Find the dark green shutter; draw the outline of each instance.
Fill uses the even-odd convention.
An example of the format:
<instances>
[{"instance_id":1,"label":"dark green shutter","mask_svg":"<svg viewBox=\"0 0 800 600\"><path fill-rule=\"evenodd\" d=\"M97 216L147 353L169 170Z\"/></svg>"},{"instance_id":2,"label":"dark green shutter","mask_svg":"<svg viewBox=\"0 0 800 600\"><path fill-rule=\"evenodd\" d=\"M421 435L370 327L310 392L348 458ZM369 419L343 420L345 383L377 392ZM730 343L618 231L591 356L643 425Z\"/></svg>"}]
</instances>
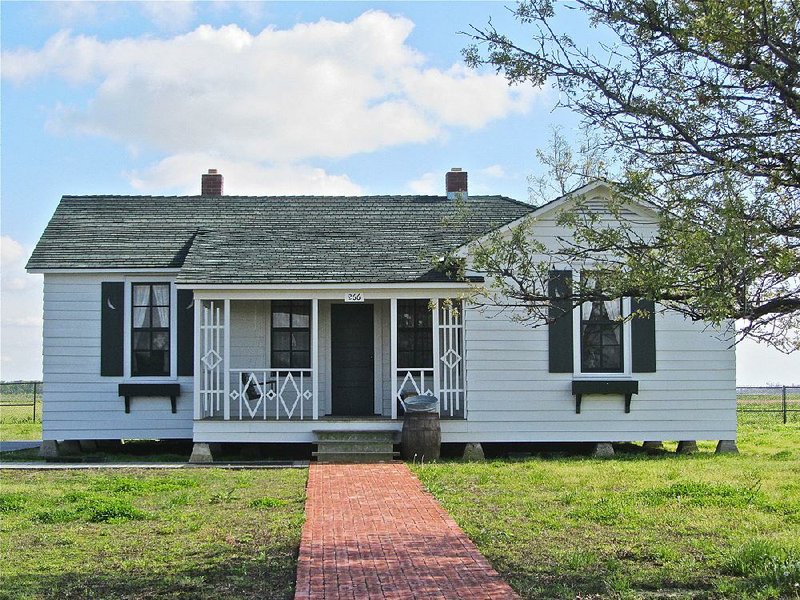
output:
<instances>
[{"instance_id":1,"label":"dark green shutter","mask_svg":"<svg viewBox=\"0 0 800 600\"><path fill-rule=\"evenodd\" d=\"M631 307L632 312L639 310L645 311L649 314L646 318L638 317L631 320L632 372L656 372L656 343L655 320L655 303L651 300L632 298Z\"/></svg>"},{"instance_id":2,"label":"dark green shutter","mask_svg":"<svg viewBox=\"0 0 800 600\"><path fill-rule=\"evenodd\" d=\"M122 376L124 359L124 282L101 282L101 376Z\"/></svg>"},{"instance_id":3,"label":"dark green shutter","mask_svg":"<svg viewBox=\"0 0 800 600\"><path fill-rule=\"evenodd\" d=\"M549 311L550 322L548 328L549 372L556 373L573 373L573 334L572 301L569 297L571 290L572 274L571 270L557 270L550 272L550 278L548 284L548 295L551 300Z\"/></svg>"},{"instance_id":4,"label":"dark green shutter","mask_svg":"<svg viewBox=\"0 0 800 600\"><path fill-rule=\"evenodd\" d=\"M188 376L193 375L194 357L194 340L193 336L194 320L193 290L177 290L177 309L176 313L177 321L177 367L179 376Z\"/></svg>"}]
</instances>

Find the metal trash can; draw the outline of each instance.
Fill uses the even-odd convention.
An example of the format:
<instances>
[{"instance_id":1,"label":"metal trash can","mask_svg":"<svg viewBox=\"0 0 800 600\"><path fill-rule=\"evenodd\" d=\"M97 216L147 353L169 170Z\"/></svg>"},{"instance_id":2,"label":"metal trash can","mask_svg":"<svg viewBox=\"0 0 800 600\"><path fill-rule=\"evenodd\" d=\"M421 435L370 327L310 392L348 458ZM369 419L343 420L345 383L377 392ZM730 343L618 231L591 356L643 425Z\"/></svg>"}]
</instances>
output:
<instances>
[{"instance_id":1,"label":"metal trash can","mask_svg":"<svg viewBox=\"0 0 800 600\"><path fill-rule=\"evenodd\" d=\"M441 432L439 414L439 401L434 395L418 395L404 399L405 412L401 437L401 457L407 461L425 461L438 460L440 456Z\"/></svg>"}]
</instances>

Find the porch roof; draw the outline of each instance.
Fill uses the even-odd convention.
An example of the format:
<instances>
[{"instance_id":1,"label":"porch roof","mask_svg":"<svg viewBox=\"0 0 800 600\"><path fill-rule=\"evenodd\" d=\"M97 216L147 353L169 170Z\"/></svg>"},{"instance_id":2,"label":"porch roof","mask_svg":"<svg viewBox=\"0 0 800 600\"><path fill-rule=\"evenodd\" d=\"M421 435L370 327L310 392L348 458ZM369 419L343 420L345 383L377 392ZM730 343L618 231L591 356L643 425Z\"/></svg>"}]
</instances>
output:
<instances>
[{"instance_id":1,"label":"porch roof","mask_svg":"<svg viewBox=\"0 0 800 600\"><path fill-rule=\"evenodd\" d=\"M64 196L28 262L28 270L70 269L179 268L178 282L187 284L404 282L442 280L442 275L432 270L430 257L444 254L489 231L521 217L533 210L531 206L502 196L472 196L463 204L437 196L299 197L244 197Z\"/></svg>"}]
</instances>

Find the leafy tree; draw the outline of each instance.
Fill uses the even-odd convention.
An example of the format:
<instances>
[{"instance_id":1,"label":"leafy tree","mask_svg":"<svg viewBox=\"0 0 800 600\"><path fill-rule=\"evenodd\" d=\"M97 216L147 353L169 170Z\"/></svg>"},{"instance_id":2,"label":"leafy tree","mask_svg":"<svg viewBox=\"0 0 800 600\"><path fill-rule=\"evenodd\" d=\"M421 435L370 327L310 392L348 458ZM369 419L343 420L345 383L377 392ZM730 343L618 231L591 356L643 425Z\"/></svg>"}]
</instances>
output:
<instances>
[{"instance_id":1,"label":"leafy tree","mask_svg":"<svg viewBox=\"0 0 800 600\"><path fill-rule=\"evenodd\" d=\"M607 166L602 140L588 131L584 131L584 136L576 152L565 137L561 127L553 127L546 149L536 149L536 157L539 163L546 168L546 173L528 176L529 198L534 205L541 205L595 180L607 178Z\"/></svg>"},{"instance_id":2,"label":"leafy tree","mask_svg":"<svg viewBox=\"0 0 800 600\"><path fill-rule=\"evenodd\" d=\"M468 65L492 65L513 84L542 85L550 81L559 89L559 105L577 111L586 127L600 136L600 149L618 158L621 166L614 175L612 210L623 222L613 227L587 209L561 214L561 222L574 230L574 240L556 249L546 248L525 236L526 222L508 236L493 236L475 248L476 267L488 271L492 279L488 298L502 303L502 296L526 308L528 317L546 316L548 271L555 263L581 265L593 282L590 290L574 285L572 297L575 304L588 297L640 296L656 300L694 319L720 324L738 319L741 334L764 340L787 352L800 347L800 5L797 0L573 0L569 4L543 0L526 0L512 9L517 20L532 31L526 46L518 43L491 26L471 28L472 43L464 52ZM580 9L604 41L590 47L557 29L565 8ZM630 200L643 203L657 210L657 228L645 236L633 223L625 222L623 208ZM561 146L549 166L555 174L584 169Z\"/></svg>"}]
</instances>

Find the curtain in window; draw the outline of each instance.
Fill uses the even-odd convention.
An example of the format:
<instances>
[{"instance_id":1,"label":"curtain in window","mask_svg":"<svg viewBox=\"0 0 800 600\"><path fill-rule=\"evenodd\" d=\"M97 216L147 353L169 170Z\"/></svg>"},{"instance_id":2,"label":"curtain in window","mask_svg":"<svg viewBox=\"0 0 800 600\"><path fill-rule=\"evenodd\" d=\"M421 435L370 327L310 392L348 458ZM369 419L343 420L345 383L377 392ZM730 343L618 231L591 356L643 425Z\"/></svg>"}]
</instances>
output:
<instances>
[{"instance_id":1,"label":"curtain in window","mask_svg":"<svg viewBox=\"0 0 800 600\"><path fill-rule=\"evenodd\" d=\"M595 301L584 304L584 320L596 322L610 322L618 323L621 315L620 308L621 308L619 300L613 300L611 301ZM606 338L606 343L610 342L619 343L621 331L621 327L615 327L612 329L606 328L603 332ZM585 315L588 309L589 314Z\"/></svg>"},{"instance_id":2,"label":"curtain in window","mask_svg":"<svg viewBox=\"0 0 800 600\"><path fill-rule=\"evenodd\" d=\"M621 314L621 301L617 299L609 301L596 300L584 303L581 308L581 370L585 372L622 372L622 324L619 319Z\"/></svg>"},{"instance_id":3,"label":"curtain in window","mask_svg":"<svg viewBox=\"0 0 800 600\"><path fill-rule=\"evenodd\" d=\"M153 304L158 306L155 307L156 314L154 316L153 327L169 327L169 311L170 289L168 285L155 285L152 287L153 291Z\"/></svg>"},{"instance_id":4,"label":"curtain in window","mask_svg":"<svg viewBox=\"0 0 800 600\"><path fill-rule=\"evenodd\" d=\"M134 308L133 314L134 326L138 328L151 325L149 323L148 306L150 302L150 286L142 285L135 285L133 288L134 296L133 294L134 307L144 307L142 308Z\"/></svg>"}]
</instances>

